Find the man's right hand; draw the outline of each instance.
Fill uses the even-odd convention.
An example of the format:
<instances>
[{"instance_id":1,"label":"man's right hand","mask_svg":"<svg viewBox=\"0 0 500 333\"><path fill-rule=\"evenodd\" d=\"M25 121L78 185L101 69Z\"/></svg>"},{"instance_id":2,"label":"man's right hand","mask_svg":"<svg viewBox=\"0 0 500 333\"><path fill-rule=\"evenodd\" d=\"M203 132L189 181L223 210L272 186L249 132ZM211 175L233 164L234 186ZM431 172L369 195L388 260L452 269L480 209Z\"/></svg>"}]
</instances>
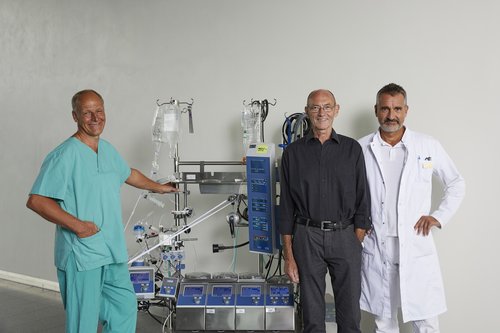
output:
<instances>
[{"instance_id":1,"label":"man's right hand","mask_svg":"<svg viewBox=\"0 0 500 333\"><path fill-rule=\"evenodd\" d=\"M75 233L80 238L90 237L100 231L99 227L92 222L88 221L83 221L68 213L61 208L55 199L35 194L31 194L27 202L27 207L35 212L48 221L60 226Z\"/></svg>"},{"instance_id":2,"label":"man's right hand","mask_svg":"<svg viewBox=\"0 0 500 333\"><path fill-rule=\"evenodd\" d=\"M283 248L283 252L285 263L285 272L290 279L294 283L299 283L299 277L298 268L293 255L292 242L292 235L282 235Z\"/></svg>"},{"instance_id":3,"label":"man's right hand","mask_svg":"<svg viewBox=\"0 0 500 333\"><path fill-rule=\"evenodd\" d=\"M93 222L87 221L81 221L79 226L77 230L74 231L76 235L80 238L84 238L89 237L96 234L96 233L100 231L99 227L95 224Z\"/></svg>"},{"instance_id":4,"label":"man's right hand","mask_svg":"<svg viewBox=\"0 0 500 333\"><path fill-rule=\"evenodd\" d=\"M285 259L285 272L290 279L293 283L299 283L299 276L297 264L293 258L289 259Z\"/></svg>"}]
</instances>

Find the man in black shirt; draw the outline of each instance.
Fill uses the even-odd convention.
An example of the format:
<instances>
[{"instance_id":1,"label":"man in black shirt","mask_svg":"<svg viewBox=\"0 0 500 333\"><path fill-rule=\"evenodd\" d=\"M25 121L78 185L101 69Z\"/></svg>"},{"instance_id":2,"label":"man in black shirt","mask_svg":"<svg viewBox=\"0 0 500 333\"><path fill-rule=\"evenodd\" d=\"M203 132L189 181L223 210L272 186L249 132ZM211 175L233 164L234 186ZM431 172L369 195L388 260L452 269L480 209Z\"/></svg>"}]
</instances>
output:
<instances>
[{"instance_id":1,"label":"man in black shirt","mask_svg":"<svg viewBox=\"0 0 500 333\"><path fill-rule=\"evenodd\" d=\"M280 232L283 238L285 261L285 272L295 284L300 282L300 291L303 316L304 332L325 332L325 275L329 271L336 304L336 316L339 333L360 333L360 312L359 305L361 276L360 275L362 243L366 231L370 226L370 199L367 184L363 154L360 146L354 139L337 134L332 127L334 118L338 115L339 107L333 94L327 90L315 90L309 94L305 110L311 122L311 131L304 137L290 144L283 153L282 162L280 209Z\"/></svg>"}]
</instances>

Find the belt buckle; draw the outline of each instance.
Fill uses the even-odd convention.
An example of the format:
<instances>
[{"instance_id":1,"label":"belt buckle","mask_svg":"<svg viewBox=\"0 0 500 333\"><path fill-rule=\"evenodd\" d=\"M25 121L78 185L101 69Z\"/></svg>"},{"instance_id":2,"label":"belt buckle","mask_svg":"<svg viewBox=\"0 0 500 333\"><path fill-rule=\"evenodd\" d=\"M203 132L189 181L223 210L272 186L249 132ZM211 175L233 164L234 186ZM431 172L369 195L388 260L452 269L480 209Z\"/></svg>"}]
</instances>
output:
<instances>
[{"instance_id":1,"label":"belt buckle","mask_svg":"<svg viewBox=\"0 0 500 333\"><path fill-rule=\"evenodd\" d=\"M323 221L319 222L321 223L320 229L323 231L331 231L335 229L333 228L325 228L325 227L326 224L330 224L335 223L329 220L325 220L327 221Z\"/></svg>"}]
</instances>

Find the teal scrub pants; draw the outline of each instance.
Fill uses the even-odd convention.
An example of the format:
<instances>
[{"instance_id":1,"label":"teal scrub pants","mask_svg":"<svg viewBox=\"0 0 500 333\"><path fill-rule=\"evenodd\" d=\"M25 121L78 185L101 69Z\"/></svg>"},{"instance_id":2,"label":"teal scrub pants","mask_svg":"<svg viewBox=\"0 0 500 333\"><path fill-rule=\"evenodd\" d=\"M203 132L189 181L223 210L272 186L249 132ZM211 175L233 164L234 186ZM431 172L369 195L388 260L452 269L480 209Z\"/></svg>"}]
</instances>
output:
<instances>
[{"instance_id":1,"label":"teal scrub pants","mask_svg":"<svg viewBox=\"0 0 500 333\"><path fill-rule=\"evenodd\" d=\"M77 270L73 254L71 254L65 271L58 268L57 272L61 294L66 313L66 333L92 333L97 331L99 320L103 326L102 333L135 333L137 316L137 299L131 283L128 267L126 263L106 265L92 270L82 271Z\"/></svg>"}]
</instances>

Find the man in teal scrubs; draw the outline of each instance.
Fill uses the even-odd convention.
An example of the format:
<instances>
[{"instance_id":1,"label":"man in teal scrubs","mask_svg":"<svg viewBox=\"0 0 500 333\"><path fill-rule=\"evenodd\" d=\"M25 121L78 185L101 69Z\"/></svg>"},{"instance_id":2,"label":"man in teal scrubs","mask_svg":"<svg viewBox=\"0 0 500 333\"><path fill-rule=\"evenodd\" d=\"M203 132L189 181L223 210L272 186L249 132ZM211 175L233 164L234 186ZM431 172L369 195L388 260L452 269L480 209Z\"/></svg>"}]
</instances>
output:
<instances>
[{"instance_id":1,"label":"man in teal scrubs","mask_svg":"<svg viewBox=\"0 0 500 333\"><path fill-rule=\"evenodd\" d=\"M137 188L158 193L178 191L172 184L159 184L149 179L136 169L130 168L111 144L100 138L106 122L103 97L94 90L84 90L75 94L72 99L72 116L77 125L77 132L52 151L46 158L30 193L27 206L47 220L56 224L55 249L55 262L62 297L66 312L66 332L96 332L99 321L103 324L103 333L114 332L118 333L135 332L137 312L136 297L131 283L127 265L128 257L123 231L121 211L120 188L124 182Z\"/></svg>"}]
</instances>

